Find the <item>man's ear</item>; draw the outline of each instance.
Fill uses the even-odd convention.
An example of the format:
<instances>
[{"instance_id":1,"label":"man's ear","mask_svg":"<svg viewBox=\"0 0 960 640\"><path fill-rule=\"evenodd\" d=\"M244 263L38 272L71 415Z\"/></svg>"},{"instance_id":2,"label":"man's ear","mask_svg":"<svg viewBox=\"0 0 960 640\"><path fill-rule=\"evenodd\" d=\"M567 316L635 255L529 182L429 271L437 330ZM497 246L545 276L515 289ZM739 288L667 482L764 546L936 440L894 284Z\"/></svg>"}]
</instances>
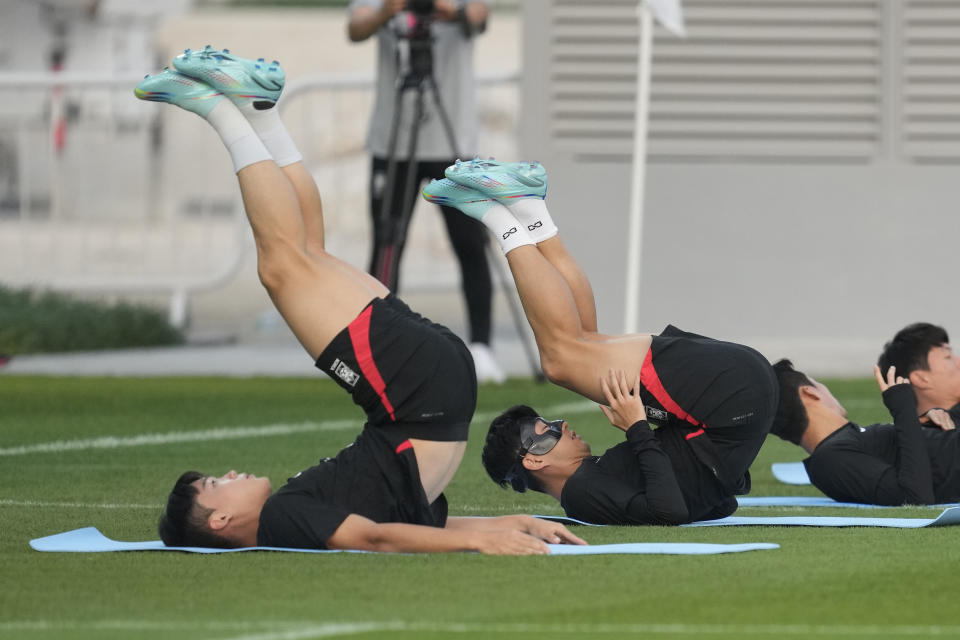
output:
<instances>
[{"instance_id":1,"label":"man's ear","mask_svg":"<svg viewBox=\"0 0 960 640\"><path fill-rule=\"evenodd\" d=\"M926 389L931 386L930 373L928 370L916 369L910 372L908 377L911 385L919 389Z\"/></svg>"},{"instance_id":2,"label":"man's ear","mask_svg":"<svg viewBox=\"0 0 960 640\"><path fill-rule=\"evenodd\" d=\"M810 385L799 385L798 391L801 401L812 402L818 402L823 398L818 390L818 389Z\"/></svg>"},{"instance_id":3,"label":"man's ear","mask_svg":"<svg viewBox=\"0 0 960 640\"><path fill-rule=\"evenodd\" d=\"M221 531L228 525L232 517L224 511L216 510L209 516L207 523L212 531Z\"/></svg>"},{"instance_id":4,"label":"man's ear","mask_svg":"<svg viewBox=\"0 0 960 640\"><path fill-rule=\"evenodd\" d=\"M543 459L539 457L534 457L528 454L521 461L523 467L529 471L539 471L546 465Z\"/></svg>"}]
</instances>

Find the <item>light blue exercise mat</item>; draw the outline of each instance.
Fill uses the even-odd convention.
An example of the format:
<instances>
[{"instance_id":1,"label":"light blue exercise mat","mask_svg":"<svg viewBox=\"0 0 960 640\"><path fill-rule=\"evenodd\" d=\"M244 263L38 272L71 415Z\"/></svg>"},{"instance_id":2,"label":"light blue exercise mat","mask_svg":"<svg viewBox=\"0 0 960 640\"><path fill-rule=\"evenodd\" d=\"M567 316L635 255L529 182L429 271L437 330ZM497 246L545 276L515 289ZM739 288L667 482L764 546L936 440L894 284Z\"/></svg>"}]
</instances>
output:
<instances>
[{"instance_id":1,"label":"light blue exercise mat","mask_svg":"<svg viewBox=\"0 0 960 640\"><path fill-rule=\"evenodd\" d=\"M947 507L935 518L884 518L833 516L731 516L715 520L701 521L680 525L682 527L738 526L800 526L823 527L858 527L917 528L930 527L951 526L960 524L960 507ZM563 516L548 515L536 517L569 525L603 526Z\"/></svg>"},{"instance_id":2,"label":"light blue exercise mat","mask_svg":"<svg viewBox=\"0 0 960 640\"><path fill-rule=\"evenodd\" d=\"M891 506L844 502L839 502L825 496L737 496L738 506L745 507L823 507L846 508L867 508L871 509L896 508ZM911 505L942 509L953 506L960 506L956 503L946 503L934 505Z\"/></svg>"},{"instance_id":3,"label":"light blue exercise mat","mask_svg":"<svg viewBox=\"0 0 960 640\"><path fill-rule=\"evenodd\" d=\"M30 541L30 546L37 551L56 552L104 552L127 551L175 551L207 554L255 551L296 552L303 553L341 553L345 551L268 547L253 547L234 549L219 549L196 547L167 547L161 541L127 542L111 540L93 526L35 539ZM647 554L698 555L732 553L759 550L778 549L780 545L771 543L716 544L699 543L622 543L598 545L548 545L552 555ZM350 553L369 553L362 551L346 551Z\"/></svg>"},{"instance_id":4,"label":"light blue exercise mat","mask_svg":"<svg viewBox=\"0 0 960 640\"><path fill-rule=\"evenodd\" d=\"M31 540L29 544L34 550L52 552L102 552L125 551L178 551L196 553L220 553L239 552L255 550L290 551L313 553L337 553L341 550L317 550L256 547L229 549L220 549L200 547L167 547L159 540L136 542L126 542L113 540L105 536L96 527L87 527ZM348 551L352 553L366 553L362 551Z\"/></svg>"},{"instance_id":5,"label":"light blue exercise mat","mask_svg":"<svg viewBox=\"0 0 960 640\"><path fill-rule=\"evenodd\" d=\"M759 550L779 549L781 545L773 543L711 544L713 543L621 543L617 544L589 545L549 545L552 555L585 555L608 554L655 554L678 555L705 555L731 553Z\"/></svg>"},{"instance_id":6,"label":"light blue exercise mat","mask_svg":"<svg viewBox=\"0 0 960 640\"><path fill-rule=\"evenodd\" d=\"M960 524L960 507L951 507L946 509L935 518L895 518L808 516L772 516L768 517L732 516L715 520L690 523L680 526L687 527L730 526L800 526L823 527L868 527L913 528L951 526Z\"/></svg>"},{"instance_id":7,"label":"light blue exercise mat","mask_svg":"<svg viewBox=\"0 0 960 640\"><path fill-rule=\"evenodd\" d=\"M792 462L788 463L773 463L771 466L772 473L776 479L783 483L793 485L811 485L810 479L802 462Z\"/></svg>"}]
</instances>

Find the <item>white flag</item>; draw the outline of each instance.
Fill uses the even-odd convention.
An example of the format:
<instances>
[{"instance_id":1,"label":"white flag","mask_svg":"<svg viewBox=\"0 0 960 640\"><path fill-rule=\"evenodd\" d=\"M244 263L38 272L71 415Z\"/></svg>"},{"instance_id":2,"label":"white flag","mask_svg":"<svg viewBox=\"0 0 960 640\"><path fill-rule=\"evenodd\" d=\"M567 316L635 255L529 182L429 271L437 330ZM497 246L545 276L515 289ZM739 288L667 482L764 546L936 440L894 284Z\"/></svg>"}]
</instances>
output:
<instances>
[{"instance_id":1,"label":"white flag","mask_svg":"<svg viewBox=\"0 0 960 640\"><path fill-rule=\"evenodd\" d=\"M644 0L647 6L656 20L661 23L664 27L676 35L681 36L686 35L683 13L680 0Z\"/></svg>"}]
</instances>

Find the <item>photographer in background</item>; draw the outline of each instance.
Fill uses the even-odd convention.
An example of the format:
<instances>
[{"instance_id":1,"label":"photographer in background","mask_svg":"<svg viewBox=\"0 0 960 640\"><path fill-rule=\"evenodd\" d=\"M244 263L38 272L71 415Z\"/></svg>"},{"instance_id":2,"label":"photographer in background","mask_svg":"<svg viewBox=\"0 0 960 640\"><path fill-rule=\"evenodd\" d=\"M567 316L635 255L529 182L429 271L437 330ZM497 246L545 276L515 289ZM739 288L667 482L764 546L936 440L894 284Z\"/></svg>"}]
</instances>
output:
<instances>
[{"instance_id":1,"label":"photographer in background","mask_svg":"<svg viewBox=\"0 0 960 640\"><path fill-rule=\"evenodd\" d=\"M378 46L375 100L366 146L372 157L370 184L370 212L372 217L373 243L369 272L395 292L399 290L398 269L419 188L407 189L408 177L416 186L431 178L442 178L444 169L458 157L473 157L477 148L477 120L474 97L473 38L485 30L490 0L352 0L349 6L348 35L352 42L364 41L376 33ZM469 323L469 341L479 380L501 382L506 378L490 351L492 303L492 282L486 252L487 232L480 223L448 207L440 206L446 229L459 264ZM436 91L424 100L423 85L415 76L423 73L424 62L428 68L428 88ZM388 170L392 160L395 167L393 179L389 179ZM415 153L411 154L411 134L415 134ZM444 128L445 117L457 139ZM423 107L421 119L416 118L418 103Z\"/></svg>"}]
</instances>

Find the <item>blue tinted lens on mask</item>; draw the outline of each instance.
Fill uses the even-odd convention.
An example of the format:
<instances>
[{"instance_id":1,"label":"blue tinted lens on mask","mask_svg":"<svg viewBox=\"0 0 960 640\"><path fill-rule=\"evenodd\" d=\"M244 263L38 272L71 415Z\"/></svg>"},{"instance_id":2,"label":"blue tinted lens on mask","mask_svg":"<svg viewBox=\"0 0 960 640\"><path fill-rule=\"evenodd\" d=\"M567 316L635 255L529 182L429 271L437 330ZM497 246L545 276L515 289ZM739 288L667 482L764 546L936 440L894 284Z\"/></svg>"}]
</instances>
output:
<instances>
[{"instance_id":1,"label":"blue tinted lens on mask","mask_svg":"<svg viewBox=\"0 0 960 640\"><path fill-rule=\"evenodd\" d=\"M564 419L549 421L539 417L525 419L521 424L520 437L522 448L520 458L529 453L536 455L544 455L553 449L562 436ZM538 424L542 433L537 433Z\"/></svg>"}]
</instances>

